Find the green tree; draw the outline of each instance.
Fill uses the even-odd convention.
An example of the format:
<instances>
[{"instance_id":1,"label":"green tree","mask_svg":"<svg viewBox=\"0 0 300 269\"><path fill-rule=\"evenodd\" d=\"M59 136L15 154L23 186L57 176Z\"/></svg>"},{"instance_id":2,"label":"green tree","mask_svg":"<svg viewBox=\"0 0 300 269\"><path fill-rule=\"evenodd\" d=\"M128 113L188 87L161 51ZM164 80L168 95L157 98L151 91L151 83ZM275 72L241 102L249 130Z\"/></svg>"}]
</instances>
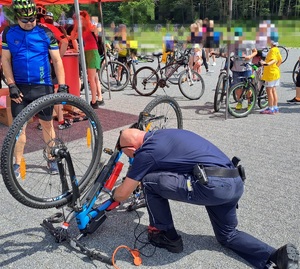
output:
<instances>
[{"instance_id":1,"label":"green tree","mask_svg":"<svg viewBox=\"0 0 300 269\"><path fill-rule=\"evenodd\" d=\"M135 23L142 24L149 23L149 22L154 20L154 16L155 4L154 0L142 0L138 1L134 1L124 2L120 4L119 10L121 14L123 19L123 23L130 25L137 24Z\"/></svg>"}]
</instances>

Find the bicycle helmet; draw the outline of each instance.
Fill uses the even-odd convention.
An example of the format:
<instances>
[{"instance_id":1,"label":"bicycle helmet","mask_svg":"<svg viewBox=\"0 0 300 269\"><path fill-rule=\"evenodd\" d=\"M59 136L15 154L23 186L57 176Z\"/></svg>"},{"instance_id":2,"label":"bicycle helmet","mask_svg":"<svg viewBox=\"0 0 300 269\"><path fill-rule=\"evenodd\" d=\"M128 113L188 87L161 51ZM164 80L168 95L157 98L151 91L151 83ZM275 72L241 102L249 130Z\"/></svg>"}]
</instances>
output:
<instances>
[{"instance_id":1,"label":"bicycle helmet","mask_svg":"<svg viewBox=\"0 0 300 269\"><path fill-rule=\"evenodd\" d=\"M26 17L31 17L36 16L37 12L35 3L31 0L13 0L13 5L12 5L15 15L17 18Z\"/></svg>"},{"instance_id":2,"label":"bicycle helmet","mask_svg":"<svg viewBox=\"0 0 300 269\"><path fill-rule=\"evenodd\" d=\"M47 12L45 8L43 6L39 5L36 6L37 12L37 14L40 14L44 16L45 14L46 16L46 12Z\"/></svg>"},{"instance_id":3,"label":"bicycle helmet","mask_svg":"<svg viewBox=\"0 0 300 269\"><path fill-rule=\"evenodd\" d=\"M54 16L52 12L48 12L44 15L47 16L52 17L53 19Z\"/></svg>"}]
</instances>

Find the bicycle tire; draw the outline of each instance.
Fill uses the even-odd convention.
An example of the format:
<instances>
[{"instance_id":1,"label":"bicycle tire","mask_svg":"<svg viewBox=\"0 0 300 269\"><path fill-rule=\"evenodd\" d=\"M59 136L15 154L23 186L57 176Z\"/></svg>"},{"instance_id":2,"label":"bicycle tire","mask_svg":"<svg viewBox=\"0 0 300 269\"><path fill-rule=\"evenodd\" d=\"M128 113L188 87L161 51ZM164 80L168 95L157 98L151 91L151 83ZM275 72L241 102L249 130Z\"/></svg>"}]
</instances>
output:
<instances>
[{"instance_id":1,"label":"bicycle tire","mask_svg":"<svg viewBox=\"0 0 300 269\"><path fill-rule=\"evenodd\" d=\"M98 117L92 108L82 99L73 95L65 93L58 93L44 96L34 101L25 108L15 119L4 140L1 153L1 171L4 182L8 190L14 198L24 205L34 208L42 209L62 206L70 202L72 198L72 188L69 175L69 170L66 164L66 160L62 158L62 163L65 168L65 180L60 178L59 174L55 175L48 174L45 168L50 155L47 149L53 146L62 147L66 147L71 156L76 176L76 180L81 192L96 176L96 171L100 166L103 138L102 128ZM56 123L53 120L55 135L55 139L48 140L48 143L44 142L43 135L46 131L38 130L35 115L42 114L45 109L51 107L52 109L55 104L63 104L65 109L68 107L70 115L74 115L72 128L60 130L56 127ZM21 179L16 178L13 168L14 162L14 152L23 127L26 127L26 142L23 153L26 163L25 167L21 168ZM90 131L91 139L86 138L88 127ZM91 143L89 148L87 145L87 140Z\"/></svg>"},{"instance_id":2,"label":"bicycle tire","mask_svg":"<svg viewBox=\"0 0 300 269\"><path fill-rule=\"evenodd\" d=\"M293 79L293 81L296 85L296 78L299 72L300 68L300 61L298 60L295 65L293 69L292 77Z\"/></svg>"},{"instance_id":3,"label":"bicycle tire","mask_svg":"<svg viewBox=\"0 0 300 269\"><path fill-rule=\"evenodd\" d=\"M180 75L184 70L183 71L184 67L183 65L182 65L177 68L177 69L168 80L171 84L176 85L178 85L179 81L179 77Z\"/></svg>"},{"instance_id":4,"label":"bicycle tire","mask_svg":"<svg viewBox=\"0 0 300 269\"><path fill-rule=\"evenodd\" d=\"M146 66L138 69L134 75L133 80L133 89L140 95L145 96L149 96L156 92L158 85L159 77L157 73L153 68Z\"/></svg>"},{"instance_id":5,"label":"bicycle tire","mask_svg":"<svg viewBox=\"0 0 300 269\"><path fill-rule=\"evenodd\" d=\"M133 83L133 78L136 71L135 63L131 62L129 65L129 72L130 76L129 78L129 82L131 85L132 87Z\"/></svg>"},{"instance_id":6,"label":"bicycle tire","mask_svg":"<svg viewBox=\"0 0 300 269\"><path fill-rule=\"evenodd\" d=\"M204 93L205 89L205 84L203 79L200 74L194 71L195 70L190 70L190 72L186 70L184 70L179 77L178 82L179 88L182 94L187 98L191 100L197 100L201 98Z\"/></svg>"},{"instance_id":7,"label":"bicycle tire","mask_svg":"<svg viewBox=\"0 0 300 269\"><path fill-rule=\"evenodd\" d=\"M168 73L172 72L173 70L173 69L177 68L177 69L177 70L173 72L173 73L168 79L169 82L174 85L178 85L179 77L182 71L185 71L181 69L185 67L182 65L178 67L177 67L176 58L175 56L168 55L167 58L167 60L164 68L165 76L168 77Z\"/></svg>"},{"instance_id":8,"label":"bicycle tire","mask_svg":"<svg viewBox=\"0 0 300 269\"><path fill-rule=\"evenodd\" d=\"M113 91L121 91L125 88L126 88L129 82L130 78L129 72L127 67L122 63L117 61L110 61L106 64L103 64L100 69L99 77L100 81L104 88L108 89L108 86L110 86L110 90ZM118 69L122 67L120 80L118 80Z\"/></svg>"},{"instance_id":9,"label":"bicycle tire","mask_svg":"<svg viewBox=\"0 0 300 269\"><path fill-rule=\"evenodd\" d=\"M268 97L266 91L266 89L264 85L262 85L260 89L258 94L257 99L258 106L262 109L267 107L268 105Z\"/></svg>"},{"instance_id":10,"label":"bicycle tire","mask_svg":"<svg viewBox=\"0 0 300 269\"><path fill-rule=\"evenodd\" d=\"M288 56L288 50L284 47L279 45L278 48L280 52L282 59L282 64L287 60Z\"/></svg>"},{"instance_id":11,"label":"bicycle tire","mask_svg":"<svg viewBox=\"0 0 300 269\"><path fill-rule=\"evenodd\" d=\"M231 115L237 118L245 117L251 113L251 112L254 108L256 103L256 99L257 99L255 86L251 83L250 82L249 89L244 89L246 83L242 82L241 82L234 85L229 89L228 100L228 110ZM241 104L241 108L237 109L237 105L239 101ZM239 89L243 89L241 94L237 92ZM250 105L248 108L248 98L250 101ZM239 97L236 96L241 96Z\"/></svg>"},{"instance_id":12,"label":"bicycle tire","mask_svg":"<svg viewBox=\"0 0 300 269\"><path fill-rule=\"evenodd\" d=\"M163 129L172 128L183 129L183 119L181 110L179 105L174 98L166 95L164 96L158 96L149 103L146 106L143 111L150 115L154 115L154 118L158 119L150 122L151 125L144 126L144 129L148 131L155 129ZM161 119L160 116L164 116Z\"/></svg>"},{"instance_id":13,"label":"bicycle tire","mask_svg":"<svg viewBox=\"0 0 300 269\"><path fill-rule=\"evenodd\" d=\"M214 97L214 111L217 112L220 110L223 99L226 93L225 94L226 87L225 82L226 84L226 72L221 72L218 78L217 86L216 87Z\"/></svg>"}]
</instances>

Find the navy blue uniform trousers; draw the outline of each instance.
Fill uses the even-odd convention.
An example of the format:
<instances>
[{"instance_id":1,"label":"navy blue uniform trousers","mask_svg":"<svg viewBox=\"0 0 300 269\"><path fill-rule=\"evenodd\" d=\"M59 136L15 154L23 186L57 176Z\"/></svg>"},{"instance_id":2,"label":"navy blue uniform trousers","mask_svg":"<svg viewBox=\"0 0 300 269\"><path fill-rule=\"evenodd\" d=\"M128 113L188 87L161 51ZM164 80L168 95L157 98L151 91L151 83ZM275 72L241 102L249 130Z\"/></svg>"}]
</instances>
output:
<instances>
[{"instance_id":1,"label":"navy blue uniform trousers","mask_svg":"<svg viewBox=\"0 0 300 269\"><path fill-rule=\"evenodd\" d=\"M270 256L275 250L274 248L246 233L236 229L238 222L237 220L236 209L237 204L244 191L244 184L240 177L234 178L209 177L209 182L206 186L198 182L191 175L192 191L188 191L186 176L175 173L167 172L154 172L146 175L143 179L143 183L146 203L149 216L150 225L162 230L167 230L174 227L173 220L168 199L205 206L207 211L217 240L224 246L232 250L256 268L263 269L265 266Z\"/></svg>"}]
</instances>

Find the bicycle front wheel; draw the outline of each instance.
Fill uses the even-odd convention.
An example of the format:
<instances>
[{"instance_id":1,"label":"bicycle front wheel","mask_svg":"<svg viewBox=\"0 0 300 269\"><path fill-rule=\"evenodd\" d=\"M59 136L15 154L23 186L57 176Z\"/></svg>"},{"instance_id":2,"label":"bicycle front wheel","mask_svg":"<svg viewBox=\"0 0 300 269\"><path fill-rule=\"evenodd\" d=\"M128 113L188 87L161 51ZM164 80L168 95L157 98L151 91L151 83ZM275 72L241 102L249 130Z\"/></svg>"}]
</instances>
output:
<instances>
[{"instance_id":1,"label":"bicycle front wheel","mask_svg":"<svg viewBox=\"0 0 300 269\"><path fill-rule=\"evenodd\" d=\"M231 115L237 118L245 117L246 116L251 113L251 112L254 108L256 103L256 92L255 88L253 84L248 85L248 87L245 86L245 83L241 82L236 84L229 89L228 100L228 110Z\"/></svg>"},{"instance_id":2,"label":"bicycle front wheel","mask_svg":"<svg viewBox=\"0 0 300 269\"><path fill-rule=\"evenodd\" d=\"M48 94L36 100L27 106L15 119L6 136L2 147L1 158L1 169L4 182L7 188L13 197L23 204L30 207L40 209L63 206L71 201L73 191L70 176L70 172L65 159L60 159L53 154L55 149L65 149L70 153L76 176L75 180L81 192L96 176L96 172L100 165L103 137L101 125L97 115L91 107L81 98L66 93ZM64 118L69 120L72 124L70 128L61 130L56 121L42 121L42 130L37 128L38 121L37 117L43 119L46 113L51 115L55 105L59 108L63 108ZM18 163L16 158L21 159L19 173L15 173L14 168L14 164ZM61 162L64 171L53 170L53 165Z\"/></svg>"},{"instance_id":3,"label":"bicycle front wheel","mask_svg":"<svg viewBox=\"0 0 300 269\"><path fill-rule=\"evenodd\" d=\"M149 114L149 120L146 121L144 128L147 131L157 129L163 129L172 128L183 129L183 122L182 113L179 105L173 97L167 96L158 96L150 102L144 109L143 111Z\"/></svg>"},{"instance_id":4,"label":"bicycle front wheel","mask_svg":"<svg viewBox=\"0 0 300 269\"><path fill-rule=\"evenodd\" d=\"M137 93L143 96L149 96L153 94L157 90L158 86L159 77L157 73L153 68L149 67L145 66L147 67L142 67L135 72L133 79L133 87Z\"/></svg>"},{"instance_id":5,"label":"bicycle front wheel","mask_svg":"<svg viewBox=\"0 0 300 269\"><path fill-rule=\"evenodd\" d=\"M203 79L200 74L199 74L193 70L184 70L179 77L178 84L179 82L179 88L182 94L187 98L191 100L196 100L201 98L204 92L205 88L204 80Z\"/></svg>"},{"instance_id":6,"label":"bicycle front wheel","mask_svg":"<svg viewBox=\"0 0 300 269\"><path fill-rule=\"evenodd\" d=\"M226 72L221 72L218 79L217 85L215 90L214 101L214 111L217 112L220 110L222 102L223 102L224 97L226 93L226 88L227 88L226 84L227 84Z\"/></svg>"},{"instance_id":7,"label":"bicycle front wheel","mask_svg":"<svg viewBox=\"0 0 300 269\"><path fill-rule=\"evenodd\" d=\"M266 108L268 105L268 95L267 97L266 89L264 85L262 85L260 89L257 97L258 105L261 109Z\"/></svg>"},{"instance_id":8,"label":"bicycle front wheel","mask_svg":"<svg viewBox=\"0 0 300 269\"><path fill-rule=\"evenodd\" d=\"M293 81L296 85L296 79L300 69L300 61L298 60L295 65L293 69L292 77L293 79Z\"/></svg>"},{"instance_id":9,"label":"bicycle front wheel","mask_svg":"<svg viewBox=\"0 0 300 269\"><path fill-rule=\"evenodd\" d=\"M278 48L280 52L282 59L282 63L283 63L287 60L288 56L288 51L285 47L281 46L278 46Z\"/></svg>"},{"instance_id":10,"label":"bicycle front wheel","mask_svg":"<svg viewBox=\"0 0 300 269\"><path fill-rule=\"evenodd\" d=\"M100 81L104 88L108 89L108 85L109 86L111 91L120 91L124 89L128 85L130 77L128 69L123 63L116 61L111 61L107 63L109 64L104 64L102 65L100 70L99 77Z\"/></svg>"}]
</instances>

